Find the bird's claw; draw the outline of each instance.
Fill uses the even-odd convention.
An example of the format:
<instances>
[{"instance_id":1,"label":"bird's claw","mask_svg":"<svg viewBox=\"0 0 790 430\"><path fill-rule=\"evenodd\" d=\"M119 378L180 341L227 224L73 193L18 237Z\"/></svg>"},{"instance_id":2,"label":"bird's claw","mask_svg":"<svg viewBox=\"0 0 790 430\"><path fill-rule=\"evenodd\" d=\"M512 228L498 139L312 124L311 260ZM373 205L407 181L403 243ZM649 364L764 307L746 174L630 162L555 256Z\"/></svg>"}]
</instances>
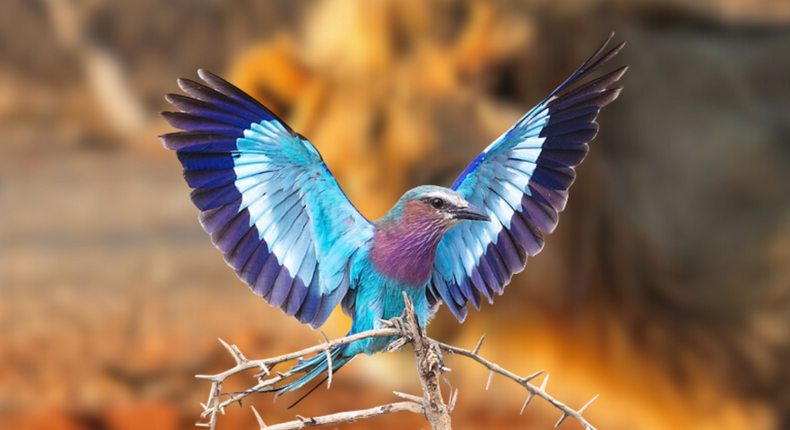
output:
<instances>
[{"instance_id":1,"label":"bird's claw","mask_svg":"<svg viewBox=\"0 0 790 430\"><path fill-rule=\"evenodd\" d=\"M384 326L392 328L395 325L389 320L385 320L381 318L377 318L377 321L383 326Z\"/></svg>"},{"instance_id":2,"label":"bird's claw","mask_svg":"<svg viewBox=\"0 0 790 430\"><path fill-rule=\"evenodd\" d=\"M402 318L400 317L395 317L388 320L379 319L380 323L390 328L395 328L401 335L405 335L405 330Z\"/></svg>"}]
</instances>

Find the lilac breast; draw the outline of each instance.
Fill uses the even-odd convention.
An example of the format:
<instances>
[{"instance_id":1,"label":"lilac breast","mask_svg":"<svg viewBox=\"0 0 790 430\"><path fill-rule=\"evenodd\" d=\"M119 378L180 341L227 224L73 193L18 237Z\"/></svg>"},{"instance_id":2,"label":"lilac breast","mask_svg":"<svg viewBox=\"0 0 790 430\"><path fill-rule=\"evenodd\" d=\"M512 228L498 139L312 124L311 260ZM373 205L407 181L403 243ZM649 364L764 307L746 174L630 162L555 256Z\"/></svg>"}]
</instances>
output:
<instances>
[{"instance_id":1,"label":"lilac breast","mask_svg":"<svg viewBox=\"0 0 790 430\"><path fill-rule=\"evenodd\" d=\"M434 224L427 221L423 223L412 223L408 226L398 225L377 229L370 255L374 268L384 275L408 286L418 287L424 285L429 279L432 272L437 248L443 233L442 229Z\"/></svg>"}]
</instances>

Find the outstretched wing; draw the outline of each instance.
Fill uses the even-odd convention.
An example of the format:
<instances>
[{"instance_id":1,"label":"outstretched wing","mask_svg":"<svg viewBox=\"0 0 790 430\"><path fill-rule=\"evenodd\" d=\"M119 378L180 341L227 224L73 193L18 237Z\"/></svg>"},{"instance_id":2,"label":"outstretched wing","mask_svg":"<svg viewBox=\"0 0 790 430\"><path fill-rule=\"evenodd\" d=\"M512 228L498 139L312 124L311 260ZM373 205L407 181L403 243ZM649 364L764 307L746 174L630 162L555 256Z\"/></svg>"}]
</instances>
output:
<instances>
[{"instance_id":1,"label":"outstretched wing","mask_svg":"<svg viewBox=\"0 0 790 430\"><path fill-rule=\"evenodd\" d=\"M472 204L486 209L492 222L472 222L464 223L447 233L439 245L434 270L427 292L429 300L434 303L444 302L461 322L467 315L467 301L479 309L481 294L492 303L494 291L500 295L514 273L520 272L525 266L527 258L540 252L544 242L541 232L551 233L557 225L559 212L565 208L569 188L575 178L574 167L581 163L588 151L588 142L594 138L599 128L595 120L601 108L616 99L622 88L608 88L625 73L625 67L569 91L570 87L579 82L620 51L624 42L597 60L612 36L566 81L487 148L467 167L452 187Z\"/></svg>"},{"instance_id":2,"label":"outstretched wing","mask_svg":"<svg viewBox=\"0 0 790 430\"><path fill-rule=\"evenodd\" d=\"M313 145L290 128L265 107L237 88L213 74L199 70L200 77L212 88L187 80L179 80L180 88L194 98L171 94L165 98L182 112L165 112L161 115L173 126L185 131L160 136L165 147L175 151L183 166L185 179L192 190L191 198L200 211L199 219L215 246L223 252L227 263L236 270L238 276L270 304L314 328L320 326L349 290L349 266L354 253L372 237L372 225L349 202Z\"/></svg>"}]
</instances>

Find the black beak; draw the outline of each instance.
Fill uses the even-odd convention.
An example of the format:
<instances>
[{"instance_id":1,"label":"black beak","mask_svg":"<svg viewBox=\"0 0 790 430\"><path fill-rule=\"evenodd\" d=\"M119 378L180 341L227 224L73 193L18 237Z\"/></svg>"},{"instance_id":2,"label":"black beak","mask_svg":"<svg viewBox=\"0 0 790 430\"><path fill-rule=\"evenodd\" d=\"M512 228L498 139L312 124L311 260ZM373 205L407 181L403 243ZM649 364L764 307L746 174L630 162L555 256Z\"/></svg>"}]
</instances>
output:
<instances>
[{"instance_id":1,"label":"black beak","mask_svg":"<svg viewBox=\"0 0 790 430\"><path fill-rule=\"evenodd\" d=\"M481 209L471 205L465 208L459 208L455 209L452 213L454 218L457 219L479 221L490 221L489 216Z\"/></svg>"}]
</instances>

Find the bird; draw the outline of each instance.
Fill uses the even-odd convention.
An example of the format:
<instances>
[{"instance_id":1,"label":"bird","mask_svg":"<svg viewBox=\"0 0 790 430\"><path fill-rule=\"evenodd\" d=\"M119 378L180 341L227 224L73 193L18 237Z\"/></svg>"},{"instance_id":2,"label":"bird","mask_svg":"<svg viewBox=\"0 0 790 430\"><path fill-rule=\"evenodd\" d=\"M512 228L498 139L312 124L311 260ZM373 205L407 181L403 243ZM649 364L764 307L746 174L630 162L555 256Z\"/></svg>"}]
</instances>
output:
<instances>
[{"instance_id":1,"label":"bird","mask_svg":"<svg viewBox=\"0 0 790 430\"><path fill-rule=\"evenodd\" d=\"M159 114L172 126L183 131L158 136L166 149L175 151L199 214L200 223L239 278L270 305L316 330L339 304L353 322L349 335L383 327L384 321L403 314L405 294L412 302L421 327L425 327L443 303L461 323L466 318L469 304L479 310L482 298L493 304L494 295L501 295L514 274L523 271L528 257L538 254L544 246L543 234L553 232L568 198L568 191L598 129L596 118L602 108L616 99L623 87L612 87L627 71L627 65L596 79L581 83L624 47L624 41L602 55L613 33L582 66L474 159L449 188L432 185L419 186L405 193L388 213L377 220L368 220L353 206L336 181L315 146L248 94L207 70L197 71L204 84L180 78L177 85L189 96L168 94L165 99L180 111ZM299 378L276 389L281 393L296 390L322 373L340 368L359 355L383 351L394 338L378 337L337 346L329 351L301 361L283 375Z\"/></svg>"}]
</instances>

